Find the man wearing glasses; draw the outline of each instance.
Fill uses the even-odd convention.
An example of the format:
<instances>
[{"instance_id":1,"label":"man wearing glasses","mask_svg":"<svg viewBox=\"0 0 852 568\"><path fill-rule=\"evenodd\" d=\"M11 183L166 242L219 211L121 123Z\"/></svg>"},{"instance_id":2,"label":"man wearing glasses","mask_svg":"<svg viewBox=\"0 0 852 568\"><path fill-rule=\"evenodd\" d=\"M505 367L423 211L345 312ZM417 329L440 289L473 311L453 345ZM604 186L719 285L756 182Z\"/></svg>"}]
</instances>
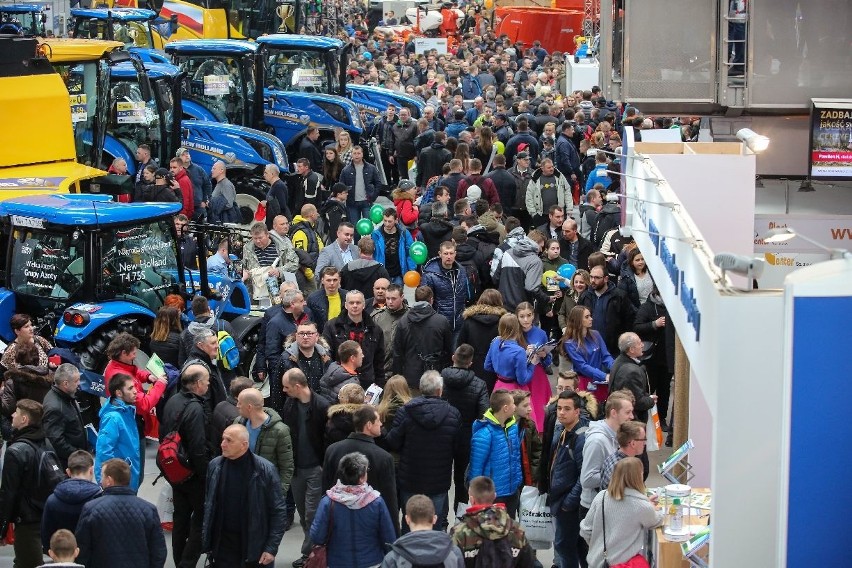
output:
<instances>
[{"instance_id":1,"label":"man wearing glasses","mask_svg":"<svg viewBox=\"0 0 852 568\"><path fill-rule=\"evenodd\" d=\"M647 458L647 452L645 451L647 438L644 424L637 421L628 421L621 425L617 433L617 440L619 445L619 449L608 457L607 457L602 466L600 477L601 477L600 486L601 490L607 489L612 476L612 472L619 461L627 457L638 457L644 454ZM647 470L644 474L644 478L647 479L648 473Z\"/></svg>"}]
</instances>

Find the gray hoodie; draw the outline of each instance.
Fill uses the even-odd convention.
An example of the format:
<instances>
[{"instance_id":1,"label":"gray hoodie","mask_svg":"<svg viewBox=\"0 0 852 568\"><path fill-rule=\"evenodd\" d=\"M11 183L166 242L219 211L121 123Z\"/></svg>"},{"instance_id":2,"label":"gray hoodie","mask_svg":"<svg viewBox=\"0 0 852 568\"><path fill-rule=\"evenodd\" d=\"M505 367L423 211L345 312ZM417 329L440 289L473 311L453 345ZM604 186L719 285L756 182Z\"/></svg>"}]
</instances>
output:
<instances>
[{"instance_id":1,"label":"gray hoodie","mask_svg":"<svg viewBox=\"0 0 852 568\"><path fill-rule=\"evenodd\" d=\"M537 298L547 302L550 298L541 291L542 285L543 264L539 256L540 250L538 244L527 237L519 240L514 248L506 252L501 259L500 264L494 276L496 284L504 299L504 307L512 313L521 302L534 302Z\"/></svg>"},{"instance_id":2,"label":"gray hoodie","mask_svg":"<svg viewBox=\"0 0 852 568\"><path fill-rule=\"evenodd\" d=\"M590 508L593 500L599 491L601 480L601 469L606 458L617 451L619 447L617 442L616 433L604 420L591 422L587 431L583 451L583 463L581 473L581 480L582 490L580 503L582 507Z\"/></svg>"},{"instance_id":3,"label":"gray hoodie","mask_svg":"<svg viewBox=\"0 0 852 568\"><path fill-rule=\"evenodd\" d=\"M465 564L460 549L454 545L452 539L447 533L436 531L416 531L405 534L391 545L391 550L385 557L381 565L382 568L410 568L414 566L429 566L449 568L463 568Z\"/></svg>"}]
</instances>

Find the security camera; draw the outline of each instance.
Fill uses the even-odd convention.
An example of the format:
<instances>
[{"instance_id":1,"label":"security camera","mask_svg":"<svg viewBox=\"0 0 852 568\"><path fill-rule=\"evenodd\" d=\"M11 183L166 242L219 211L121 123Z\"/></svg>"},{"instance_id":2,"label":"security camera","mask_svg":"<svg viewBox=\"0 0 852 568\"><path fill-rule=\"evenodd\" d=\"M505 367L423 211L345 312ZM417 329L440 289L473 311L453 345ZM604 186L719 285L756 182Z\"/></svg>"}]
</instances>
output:
<instances>
[{"instance_id":1,"label":"security camera","mask_svg":"<svg viewBox=\"0 0 852 568\"><path fill-rule=\"evenodd\" d=\"M760 277L765 267L765 260L760 258L743 256L731 253L721 253L714 256L714 264L723 270L723 278L725 272L729 271L735 274L746 276L749 280Z\"/></svg>"}]
</instances>

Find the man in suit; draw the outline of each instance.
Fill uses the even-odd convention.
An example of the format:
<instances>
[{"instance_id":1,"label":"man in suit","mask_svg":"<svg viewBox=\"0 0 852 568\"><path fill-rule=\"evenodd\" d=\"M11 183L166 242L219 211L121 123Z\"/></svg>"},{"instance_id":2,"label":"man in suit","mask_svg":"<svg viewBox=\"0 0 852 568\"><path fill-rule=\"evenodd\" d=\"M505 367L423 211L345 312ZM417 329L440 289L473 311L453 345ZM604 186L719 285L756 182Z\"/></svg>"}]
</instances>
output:
<instances>
[{"instance_id":1,"label":"man in suit","mask_svg":"<svg viewBox=\"0 0 852 568\"><path fill-rule=\"evenodd\" d=\"M354 232L354 226L349 222L343 222L338 226L337 233L337 239L321 250L318 257L315 273L319 283L319 276L325 266L333 266L341 271L350 261L359 258L360 252L359 248L353 244Z\"/></svg>"}]
</instances>

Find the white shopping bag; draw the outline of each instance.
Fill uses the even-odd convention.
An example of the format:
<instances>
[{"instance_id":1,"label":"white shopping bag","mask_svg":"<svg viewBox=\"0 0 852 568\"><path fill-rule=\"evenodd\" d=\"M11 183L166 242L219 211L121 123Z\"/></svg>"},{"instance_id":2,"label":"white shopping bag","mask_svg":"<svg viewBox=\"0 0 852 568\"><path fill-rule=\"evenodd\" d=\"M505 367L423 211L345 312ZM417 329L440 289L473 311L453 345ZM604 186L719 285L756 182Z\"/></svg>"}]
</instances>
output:
<instances>
[{"instance_id":1,"label":"white shopping bag","mask_svg":"<svg viewBox=\"0 0 852 568\"><path fill-rule=\"evenodd\" d=\"M162 525L164 525L173 523L173 519L174 507L172 487L166 482L158 495L157 508Z\"/></svg>"},{"instance_id":2,"label":"white shopping bag","mask_svg":"<svg viewBox=\"0 0 852 568\"><path fill-rule=\"evenodd\" d=\"M555 535L555 527L550 508L546 503L547 494L541 494L536 487L526 486L522 489L520 501L520 523L524 530L527 538L534 549L547 549L552 545Z\"/></svg>"}]
</instances>

